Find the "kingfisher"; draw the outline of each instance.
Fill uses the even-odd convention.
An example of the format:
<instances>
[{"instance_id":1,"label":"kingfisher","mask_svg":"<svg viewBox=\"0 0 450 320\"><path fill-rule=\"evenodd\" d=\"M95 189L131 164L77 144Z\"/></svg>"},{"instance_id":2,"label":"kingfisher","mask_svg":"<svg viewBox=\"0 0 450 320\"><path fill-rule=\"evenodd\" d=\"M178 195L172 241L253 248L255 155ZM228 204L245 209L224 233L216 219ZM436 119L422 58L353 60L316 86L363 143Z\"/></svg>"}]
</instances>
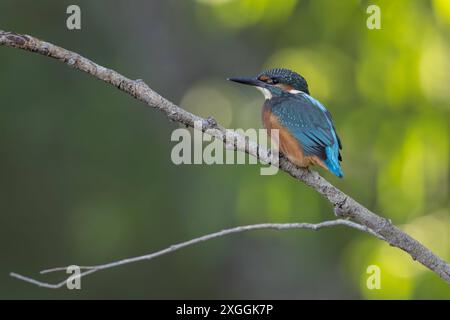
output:
<instances>
[{"instance_id":1,"label":"kingfisher","mask_svg":"<svg viewBox=\"0 0 450 320\"><path fill-rule=\"evenodd\" d=\"M335 129L331 114L324 105L310 95L307 82L304 77L293 71L281 67L263 72L254 77L241 77L229 78L228 80L243 84L254 86L262 92L265 98L262 110L262 118L263 124L270 136L270 130L279 129L278 141L274 141L278 146L280 151L294 164L299 167L308 168L313 164L326 169L342 179L343 173L340 164L342 160L340 151L342 147L341 141Z\"/></svg>"}]
</instances>

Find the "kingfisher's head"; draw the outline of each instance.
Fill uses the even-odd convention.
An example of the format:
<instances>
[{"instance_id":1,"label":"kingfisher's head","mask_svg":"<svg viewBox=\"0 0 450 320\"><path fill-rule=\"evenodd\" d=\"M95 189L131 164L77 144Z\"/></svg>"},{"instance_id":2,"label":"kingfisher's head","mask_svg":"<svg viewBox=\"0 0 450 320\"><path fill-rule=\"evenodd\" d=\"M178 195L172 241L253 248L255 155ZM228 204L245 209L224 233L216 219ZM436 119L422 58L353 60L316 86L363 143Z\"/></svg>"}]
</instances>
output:
<instances>
[{"instance_id":1,"label":"kingfisher's head","mask_svg":"<svg viewBox=\"0 0 450 320\"><path fill-rule=\"evenodd\" d=\"M294 93L300 91L309 94L308 85L305 79L297 73L287 69L278 68L268 70L261 73L255 77L243 77L229 78L228 80L244 84L251 85L262 91L266 99L270 99L271 97L280 95L284 92Z\"/></svg>"}]
</instances>

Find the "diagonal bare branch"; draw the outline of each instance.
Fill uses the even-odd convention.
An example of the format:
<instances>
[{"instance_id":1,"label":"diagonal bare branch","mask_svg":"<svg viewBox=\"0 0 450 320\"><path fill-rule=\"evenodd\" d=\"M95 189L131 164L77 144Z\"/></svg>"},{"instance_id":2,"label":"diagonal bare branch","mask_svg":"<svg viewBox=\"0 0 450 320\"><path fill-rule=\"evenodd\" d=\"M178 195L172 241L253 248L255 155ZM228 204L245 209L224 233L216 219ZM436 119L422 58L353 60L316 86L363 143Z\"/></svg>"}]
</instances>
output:
<instances>
[{"instance_id":1,"label":"diagonal bare branch","mask_svg":"<svg viewBox=\"0 0 450 320\"><path fill-rule=\"evenodd\" d=\"M161 111L171 120L192 127L195 121L201 121L205 124L202 129L218 139L225 141L227 130L211 119L205 119L190 113L169 101L154 91L141 80L132 80L111 69L106 68L76 53L28 35L23 35L0 30L0 45L17 48L36 53L56 59L75 69L85 72L96 78L112 85L124 92L152 107ZM450 284L450 265L419 242L401 230L386 219L374 213L334 186L316 172L298 168L282 156L278 165L280 169L314 189L331 203L336 214L340 217L347 218L372 230L392 246L397 247L408 253L411 257L430 269ZM267 163L271 161L270 152L252 141L243 144L238 142L247 140L242 136L233 132L237 142L234 146L235 150L243 151Z\"/></svg>"},{"instance_id":2,"label":"diagonal bare branch","mask_svg":"<svg viewBox=\"0 0 450 320\"><path fill-rule=\"evenodd\" d=\"M153 253L111 262L106 264L90 266L79 266L80 270L85 270L78 275L81 278L98 271L118 267L124 265L153 259L192 245L228 235L250 231L259 230L267 230L272 229L276 230L303 229L317 230L341 225L353 228L373 235L383 240L381 236L366 227L345 219L337 219L314 224L310 223L266 223L242 226L226 229L213 233L209 234L170 246L162 250ZM41 281L15 273L10 273L11 276L20 280L42 287L54 289L60 288L66 285L67 279L54 284ZM65 272L68 267L60 267L43 270L39 273L44 274L61 271Z\"/></svg>"}]
</instances>

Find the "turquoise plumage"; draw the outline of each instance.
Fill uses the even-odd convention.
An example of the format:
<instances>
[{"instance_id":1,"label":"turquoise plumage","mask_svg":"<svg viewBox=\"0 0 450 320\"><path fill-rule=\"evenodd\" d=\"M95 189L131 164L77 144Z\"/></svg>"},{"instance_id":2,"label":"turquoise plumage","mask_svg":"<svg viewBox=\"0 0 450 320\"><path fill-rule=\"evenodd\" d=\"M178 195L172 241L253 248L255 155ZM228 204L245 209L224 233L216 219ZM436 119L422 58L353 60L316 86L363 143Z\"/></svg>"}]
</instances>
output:
<instances>
[{"instance_id":1,"label":"turquoise plumage","mask_svg":"<svg viewBox=\"0 0 450 320\"><path fill-rule=\"evenodd\" d=\"M340 141L334 127L330 113L321 103L304 92L292 93L283 93L281 95L275 96L270 100L270 110L277 118L280 124L290 132L300 143L306 156L316 156L323 161L328 169L338 177L343 177L343 173L339 163L341 158L339 150L341 147Z\"/></svg>"},{"instance_id":2,"label":"turquoise plumage","mask_svg":"<svg viewBox=\"0 0 450 320\"><path fill-rule=\"evenodd\" d=\"M299 74L287 69L273 69L264 72L255 77L243 78L232 78L228 80L254 86L262 91L266 99L263 109L263 123L268 130L277 129L280 133L278 142L280 149L288 158L292 162L301 167L307 167L314 164L327 169L338 177L343 177L343 172L340 165L342 144L336 132L330 112L317 100L313 98L310 94L306 80Z\"/></svg>"}]
</instances>

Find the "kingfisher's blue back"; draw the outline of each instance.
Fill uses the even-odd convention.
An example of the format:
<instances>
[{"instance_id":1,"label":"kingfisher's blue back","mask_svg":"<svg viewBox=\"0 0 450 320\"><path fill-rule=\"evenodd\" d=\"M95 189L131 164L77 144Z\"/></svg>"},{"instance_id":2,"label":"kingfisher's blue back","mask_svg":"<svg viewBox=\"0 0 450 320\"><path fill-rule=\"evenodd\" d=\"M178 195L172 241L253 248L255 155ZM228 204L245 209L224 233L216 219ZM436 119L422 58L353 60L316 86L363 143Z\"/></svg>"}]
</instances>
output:
<instances>
[{"instance_id":1,"label":"kingfisher's blue back","mask_svg":"<svg viewBox=\"0 0 450 320\"><path fill-rule=\"evenodd\" d=\"M271 108L265 112L270 112L276 117L278 121L299 143L303 150L304 156L315 156L324 162L327 169L339 177L343 177L343 173L339 161L342 160L339 150L342 148L340 140L335 130L330 112L318 101L304 92L286 93L279 96L275 96L266 102L266 108Z\"/></svg>"}]
</instances>

